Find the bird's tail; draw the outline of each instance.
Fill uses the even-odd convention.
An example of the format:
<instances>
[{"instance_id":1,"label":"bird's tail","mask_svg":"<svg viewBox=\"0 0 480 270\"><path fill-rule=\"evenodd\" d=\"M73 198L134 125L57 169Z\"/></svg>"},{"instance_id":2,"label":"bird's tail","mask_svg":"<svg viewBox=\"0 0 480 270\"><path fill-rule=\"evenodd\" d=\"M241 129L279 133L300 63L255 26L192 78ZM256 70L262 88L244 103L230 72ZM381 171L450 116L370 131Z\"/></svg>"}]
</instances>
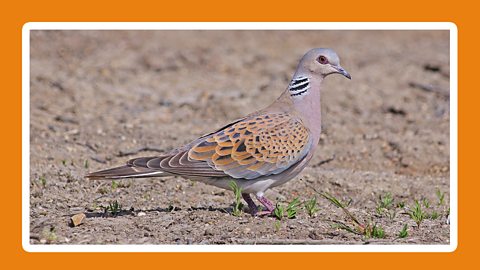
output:
<instances>
[{"instance_id":1,"label":"bird's tail","mask_svg":"<svg viewBox=\"0 0 480 270\"><path fill-rule=\"evenodd\" d=\"M139 178L156 177L167 176L164 172L156 170L145 168L135 167L126 165L122 166L113 168L90 173L85 176L87 178L93 180L99 180L131 178Z\"/></svg>"}]
</instances>

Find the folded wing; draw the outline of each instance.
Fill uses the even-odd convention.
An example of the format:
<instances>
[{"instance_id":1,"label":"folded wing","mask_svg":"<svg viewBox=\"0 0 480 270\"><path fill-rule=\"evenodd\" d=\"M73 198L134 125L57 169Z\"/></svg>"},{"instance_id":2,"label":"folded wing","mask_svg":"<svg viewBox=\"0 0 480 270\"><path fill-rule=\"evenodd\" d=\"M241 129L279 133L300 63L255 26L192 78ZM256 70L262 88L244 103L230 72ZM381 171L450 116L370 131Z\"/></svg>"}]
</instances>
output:
<instances>
[{"instance_id":1,"label":"folded wing","mask_svg":"<svg viewBox=\"0 0 480 270\"><path fill-rule=\"evenodd\" d=\"M216 132L203 137L187 147L164 156L141 158L130 160L128 165L147 168L187 177L223 177L227 176L244 179L253 179L263 176L279 174L305 157L311 145L308 130L300 120L283 113L270 113L245 118Z\"/></svg>"}]
</instances>

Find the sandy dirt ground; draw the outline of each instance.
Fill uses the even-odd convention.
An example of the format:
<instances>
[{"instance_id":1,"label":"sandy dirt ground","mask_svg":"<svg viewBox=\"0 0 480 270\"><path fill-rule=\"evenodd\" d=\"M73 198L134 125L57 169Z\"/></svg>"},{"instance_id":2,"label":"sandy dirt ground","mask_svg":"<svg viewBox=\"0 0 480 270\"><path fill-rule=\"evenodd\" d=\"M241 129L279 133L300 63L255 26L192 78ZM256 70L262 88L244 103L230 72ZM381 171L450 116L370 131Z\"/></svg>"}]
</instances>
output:
<instances>
[{"instance_id":1,"label":"sandy dirt ground","mask_svg":"<svg viewBox=\"0 0 480 270\"><path fill-rule=\"evenodd\" d=\"M30 240L32 244L398 244L448 244L450 240L449 209L449 121L449 35L447 31L32 31L31 38L30 153ZM253 217L246 213L236 216L232 215L234 196L232 192L175 177L160 179L109 181L92 181L84 179L85 173L122 164L131 158L162 153L269 104L285 89L301 56L312 47L330 47L337 51L344 66L354 78L350 81L340 76L327 77L322 90L323 135L314 158L302 174L291 181L266 193L267 197L284 207L296 197L302 202L317 197L318 211L310 216L301 204L295 218ZM361 229L342 210L320 195L325 191L342 201L365 229ZM79 226L72 226L70 218L82 212L87 216ZM408 236L399 237L399 233L406 224ZM414 221L414 212L421 221L420 226ZM386 202L389 193L393 202ZM415 212L415 200L420 203Z\"/></svg>"}]
</instances>

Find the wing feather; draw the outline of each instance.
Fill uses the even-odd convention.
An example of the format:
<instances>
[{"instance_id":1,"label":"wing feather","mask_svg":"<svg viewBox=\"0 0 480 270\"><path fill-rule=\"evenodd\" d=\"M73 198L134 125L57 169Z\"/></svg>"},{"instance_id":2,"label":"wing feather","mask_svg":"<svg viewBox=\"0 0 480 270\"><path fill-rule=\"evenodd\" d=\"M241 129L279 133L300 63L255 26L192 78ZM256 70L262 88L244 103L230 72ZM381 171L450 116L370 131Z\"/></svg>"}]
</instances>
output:
<instances>
[{"instance_id":1,"label":"wing feather","mask_svg":"<svg viewBox=\"0 0 480 270\"><path fill-rule=\"evenodd\" d=\"M277 174L287 169L292 165L302 159L307 153L310 146L309 130L303 124L300 120L283 113L276 114L266 114L260 115L246 119L208 136L202 141L192 146L188 153L190 159L207 162L211 167L235 178L240 178L251 179L266 175ZM205 148L205 145L209 145L208 152Z\"/></svg>"},{"instance_id":2,"label":"wing feather","mask_svg":"<svg viewBox=\"0 0 480 270\"><path fill-rule=\"evenodd\" d=\"M234 178L253 179L263 176L281 173L303 159L308 152L311 142L308 129L303 125L302 121L285 113L271 113L252 116L235 122L213 133L207 134L190 144L178 149L174 150L169 154L161 156L139 158L130 160L126 165L140 167L186 177L224 177L229 176Z\"/></svg>"}]
</instances>

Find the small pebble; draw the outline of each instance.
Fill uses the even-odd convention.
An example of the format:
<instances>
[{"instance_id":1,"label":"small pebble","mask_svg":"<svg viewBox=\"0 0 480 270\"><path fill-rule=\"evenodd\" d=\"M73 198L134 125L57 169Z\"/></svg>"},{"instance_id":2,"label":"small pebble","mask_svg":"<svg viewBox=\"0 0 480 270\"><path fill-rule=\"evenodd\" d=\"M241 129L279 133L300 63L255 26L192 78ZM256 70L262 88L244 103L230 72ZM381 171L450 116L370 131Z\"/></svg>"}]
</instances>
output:
<instances>
[{"instance_id":1,"label":"small pebble","mask_svg":"<svg viewBox=\"0 0 480 270\"><path fill-rule=\"evenodd\" d=\"M84 219L85 221L86 215L84 213L81 213L77 214L71 217L71 225L73 225L73 227L76 227L83 223Z\"/></svg>"},{"instance_id":2,"label":"small pebble","mask_svg":"<svg viewBox=\"0 0 480 270\"><path fill-rule=\"evenodd\" d=\"M207 236L213 236L214 234L212 230L213 229L208 228L204 231L204 235Z\"/></svg>"}]
</instances>

